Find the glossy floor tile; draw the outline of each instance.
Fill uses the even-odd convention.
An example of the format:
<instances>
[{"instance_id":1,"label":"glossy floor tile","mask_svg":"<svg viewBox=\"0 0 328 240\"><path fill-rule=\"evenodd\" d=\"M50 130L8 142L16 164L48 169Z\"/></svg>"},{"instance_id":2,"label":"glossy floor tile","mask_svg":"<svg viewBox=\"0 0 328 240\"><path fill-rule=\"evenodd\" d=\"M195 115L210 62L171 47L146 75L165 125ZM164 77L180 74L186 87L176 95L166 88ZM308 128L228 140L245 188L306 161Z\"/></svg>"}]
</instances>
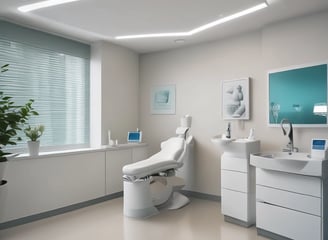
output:
<instances>
[{"instance_id":1,"label":"glossy floor tile","mask_svg":"<svg viewBox=\"0 0 328 240\"><path fill-rule=\"evenodd\" d=\"M212 201L193 199L189 205L181 209L172 211L165 211L156 216L146 219L141 220L128 218L123 216L123 198L119 198L88 207L60 215L16 227L0 231L0 239L3 240L162 240L166 239L173 240L219 240L261 240L268 239L257 235L255 227L249 228L244 228L230 223L224 222L223 217L220 213L220 203Z\"/></svg>"}]
</instances>

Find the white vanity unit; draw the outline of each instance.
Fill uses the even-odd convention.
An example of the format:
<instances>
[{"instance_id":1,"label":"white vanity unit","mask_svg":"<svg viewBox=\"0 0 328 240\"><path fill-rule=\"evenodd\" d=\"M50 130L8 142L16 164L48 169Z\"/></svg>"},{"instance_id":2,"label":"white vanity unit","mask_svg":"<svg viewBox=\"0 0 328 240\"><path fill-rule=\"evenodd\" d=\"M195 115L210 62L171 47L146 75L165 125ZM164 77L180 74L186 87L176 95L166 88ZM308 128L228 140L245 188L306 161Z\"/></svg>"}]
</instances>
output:
<instances>
[{"instance_id":1,"label":"white vanity unit","mask_svg":"<svg viewBox=\"0 0 328 240\"><path fill-rule=\"evenodd\" d=\"M307 153L260 153L251 155L251 164L256 167L256 225L259 234L275 239L316 240L328 240L328 221L327 196L328 192L327 185L327 177L328 161L311 159Z\"/></svg>"},{"instance_id":2,"label":"white vanity unit","mask_svg":"<svg viewBox=\"0 0 328 240\"><path fill-rule=\"evenodd\" d=\"M217 143L224 152L221 157L221 211L225 218L225 221L232 222L247 227L255 224L255 168L249 165L250 153L258 153L260 150L260 140L250 141L246 139L239 139L235 140L229 139L223 139L219 137L214 138L212 138L212 142Z\"/></svg>"}]
</instances>

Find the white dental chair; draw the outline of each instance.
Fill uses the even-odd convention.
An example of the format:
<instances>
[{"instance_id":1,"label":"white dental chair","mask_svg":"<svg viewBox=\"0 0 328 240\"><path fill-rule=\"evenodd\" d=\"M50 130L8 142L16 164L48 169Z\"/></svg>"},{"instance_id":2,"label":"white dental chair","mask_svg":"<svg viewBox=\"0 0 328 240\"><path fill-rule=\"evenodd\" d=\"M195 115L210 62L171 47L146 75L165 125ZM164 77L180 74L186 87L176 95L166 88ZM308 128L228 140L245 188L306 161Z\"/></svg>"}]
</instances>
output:
<instances>
[{"instance_id":1,"label":"white dental chair","mask_svg":"<svg viewBox=\"0 0 328 240\"><path fill-rule=\"evenodd\" d=\"M148 217L159 213L159 210L163 208L168 209L177 209L189 204L189 199L177 191L184 187L184 183L183 179L175 176L175 171L184 165L182 164L191 157L193 145L193 136L187 136L187 133L190 127L181 127L177 129L177 133L179 136L170 138L167 140L161 143L161 151L155 154L149 158L123 167L124 193L124 215L129 217L142 218Z\"/></svg>"}]
</instances>

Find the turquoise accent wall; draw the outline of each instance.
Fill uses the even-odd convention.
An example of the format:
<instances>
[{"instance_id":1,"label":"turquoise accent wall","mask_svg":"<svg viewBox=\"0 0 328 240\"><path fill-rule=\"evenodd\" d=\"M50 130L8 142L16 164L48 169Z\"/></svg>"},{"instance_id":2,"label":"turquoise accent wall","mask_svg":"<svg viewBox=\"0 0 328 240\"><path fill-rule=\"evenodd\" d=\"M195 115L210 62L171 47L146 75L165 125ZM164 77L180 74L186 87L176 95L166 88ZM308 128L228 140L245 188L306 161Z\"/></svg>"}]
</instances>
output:
<instances>
[{"instance_id":1,"label":"turquoise accent wall","mask_svg":"<svg viewBox=\"0 0 328 240\"><path fill-rule=\"evenodd\" d=\"M287 118L294 124L327 124L327 118L323 116L313 115L313 107L315 103L327 103L327 64L322 64L320 65L310 66L301 68L269 73L269 94L270 124L279 123L283 118ZM275 117L272 110L272 106L277 106L278 103L280 107L277 120Z\"/></svg>"}]
</instances>

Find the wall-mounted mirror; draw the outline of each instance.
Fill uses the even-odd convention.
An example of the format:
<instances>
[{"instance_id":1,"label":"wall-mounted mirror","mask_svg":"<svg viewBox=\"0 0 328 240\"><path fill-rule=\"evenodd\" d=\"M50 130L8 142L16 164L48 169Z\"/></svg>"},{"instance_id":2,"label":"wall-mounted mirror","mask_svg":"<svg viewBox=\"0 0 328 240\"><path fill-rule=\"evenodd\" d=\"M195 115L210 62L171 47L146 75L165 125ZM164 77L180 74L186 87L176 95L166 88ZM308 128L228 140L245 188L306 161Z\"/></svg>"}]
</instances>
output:
<instances>
[{"instance_id":1,"label":"wall-mounted mirror","mask_svg":"<svg viewBox=\"0 0 328 240\"><path fill-rule=\"evenodd\" d=\"M280 122L283 118L289 119L296 127L327 127L327 63L321 63L323 64L310 65L306 65L295 67L269 71L268 74L269 98L269 126L279 126Z\"/></svg>"}]
</instances>

